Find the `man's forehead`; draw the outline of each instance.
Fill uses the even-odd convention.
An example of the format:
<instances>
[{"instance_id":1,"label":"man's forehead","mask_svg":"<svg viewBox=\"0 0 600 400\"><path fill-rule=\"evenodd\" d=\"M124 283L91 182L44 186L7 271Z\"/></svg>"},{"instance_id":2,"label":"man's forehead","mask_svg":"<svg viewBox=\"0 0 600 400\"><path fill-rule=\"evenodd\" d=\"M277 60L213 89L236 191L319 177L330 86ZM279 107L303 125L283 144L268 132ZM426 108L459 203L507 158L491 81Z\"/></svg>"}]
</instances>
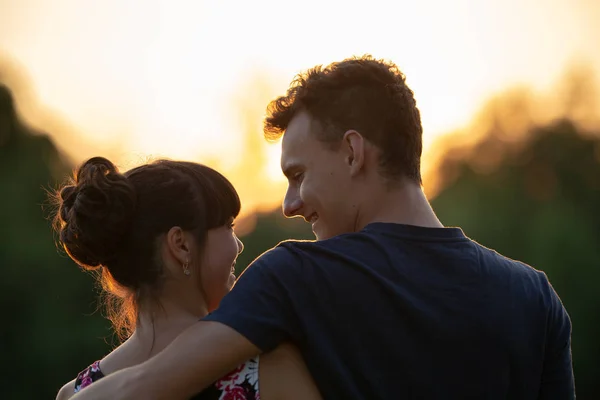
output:
<instances>
[{"instance_id":1,"label":"man's forehead","mask_svg":"<svg viewBox=\"0 0 600 400\"><path fill-rule=\"evenodd\" d=\"M284 174L288 171L298 166L301 162L301 149L298 149L299 146L282 141L282 148L280 164L281 164L281 169Z\"/></svg>"},{"instance_id":2,"label":"man's forehead","mask_svg":"<svg viewBox=\"0 0 600 400\"><path fill-rule=\"evenodd\" d=\"M282 148L282 155L281 157L282 169L284 169L284 164L294 162L298 162L297 160L306 149L310 138L311 120L310 116L306 112L301 112L291 120L283 136L281 144Z\"/></svg>"},{"instance_id":3,"label":"man's forehead","mask_svg":"<svg viewBox=\"0 0 600 400\"><path fill-rule=\"evenodd\" d=\"M282 149L288 150L289 149L305 142L309 137L312 124L312 120L308 113L304 112L301 112L292 118L283 136L282 143Z\"/></svg>"}]
</instances>

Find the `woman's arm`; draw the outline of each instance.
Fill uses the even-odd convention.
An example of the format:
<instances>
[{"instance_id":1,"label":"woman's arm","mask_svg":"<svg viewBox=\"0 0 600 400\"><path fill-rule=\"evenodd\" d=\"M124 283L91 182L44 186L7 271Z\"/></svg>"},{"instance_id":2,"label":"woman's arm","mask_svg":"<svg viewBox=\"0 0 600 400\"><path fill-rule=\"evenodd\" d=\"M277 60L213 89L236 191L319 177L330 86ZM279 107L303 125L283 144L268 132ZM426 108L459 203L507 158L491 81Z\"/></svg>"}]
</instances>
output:
<instances>
[{"instance_id":1,"label":"woman's arm","mask_svg":"<svg viewBox=\"0 0 600 400\"><path fill-rule=\"evenodd\" d=\"M82 390L74 396L73 400L111 399L120 400L132 399L167 400L187 399L200 392L240 364L259 354L260 350L243 336L222 323L200 321L185 331L160 353L143 363L111 374Z\"/></svg>"}]
</instances>

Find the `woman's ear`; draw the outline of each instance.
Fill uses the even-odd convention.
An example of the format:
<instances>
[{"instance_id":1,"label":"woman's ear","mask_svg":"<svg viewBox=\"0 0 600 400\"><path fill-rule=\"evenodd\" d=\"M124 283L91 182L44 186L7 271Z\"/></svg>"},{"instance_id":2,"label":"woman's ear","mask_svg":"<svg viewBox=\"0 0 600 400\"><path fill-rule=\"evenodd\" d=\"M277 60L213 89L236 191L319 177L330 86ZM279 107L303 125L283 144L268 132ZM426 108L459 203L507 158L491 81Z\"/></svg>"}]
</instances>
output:
<instances>
[{"instance_id":1,"label":"woman's ear","mask_svg":"<svg viewBox=\"0 0 600 400\"><path fill-rule=\"evenodd\" d=\"M179 227L175 226L168 231L166 235L166 242L168 250L171 256L176 259L179 264L182 265L189 264L191 261L191 245L188 237L183 230Z\"/></svg>"}]
</instances>

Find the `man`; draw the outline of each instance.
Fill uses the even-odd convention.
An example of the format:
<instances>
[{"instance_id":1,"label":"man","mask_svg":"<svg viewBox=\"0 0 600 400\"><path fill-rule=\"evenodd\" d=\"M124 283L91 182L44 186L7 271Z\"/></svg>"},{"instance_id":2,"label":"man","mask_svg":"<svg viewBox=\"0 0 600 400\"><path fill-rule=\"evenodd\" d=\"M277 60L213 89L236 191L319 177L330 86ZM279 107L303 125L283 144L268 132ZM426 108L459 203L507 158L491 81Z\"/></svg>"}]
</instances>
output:
<instances>
[{"instance_id":1,"label":"man","mask_svg":"<svg viewBox=\"0 0 600 400\"><path fill-rule=\"evenodd\" d=\"M435 399L496 398L501 399L574 398L570 345L570 320L544 273L502 256L468 239L459 228L444 228L435 215L421 189L420 162L422 139L420 114L402 73L392 64L365 56L311 69L294 80L286 95L270 103L264 129L268 140L282 137L282 170L290 182L283 206L286 216L301 216L312 225L317 242L283 242L254 261L216 311L181 335L169 348L144 364L110 375L78 394L75 399L176 399L190 397L242 362L285 341L292 341L299 349L324 398L331 399L393 399L404 398Z\"/></svg>"}]
</instances>

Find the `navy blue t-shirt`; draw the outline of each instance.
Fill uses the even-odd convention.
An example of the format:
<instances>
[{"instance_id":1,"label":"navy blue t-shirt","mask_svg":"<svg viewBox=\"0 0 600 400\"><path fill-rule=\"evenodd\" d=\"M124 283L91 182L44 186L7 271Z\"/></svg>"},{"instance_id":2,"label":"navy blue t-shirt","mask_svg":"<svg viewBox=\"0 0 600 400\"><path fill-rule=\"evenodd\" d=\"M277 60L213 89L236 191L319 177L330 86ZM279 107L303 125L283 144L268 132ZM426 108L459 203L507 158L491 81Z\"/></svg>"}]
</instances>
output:
<instances>
[{"instance_id":1,"label":"navy blue t-shirt","mask_svg":"<svg viewBox=\"0 0 600 400\"><path fill-rule=\"evenodd\" d=\"M544 273L492 251L467 238L459 228L430 228L384 223L371 223L360 232L342 235L323 241L287 241L266 252L251 264L216 310L204 319L226 324L243 335L267 353L285 340L296 344L325 399L569 399L574 397L570 339L571 327L568 315Z\"/></svg>"}]
</instances>

